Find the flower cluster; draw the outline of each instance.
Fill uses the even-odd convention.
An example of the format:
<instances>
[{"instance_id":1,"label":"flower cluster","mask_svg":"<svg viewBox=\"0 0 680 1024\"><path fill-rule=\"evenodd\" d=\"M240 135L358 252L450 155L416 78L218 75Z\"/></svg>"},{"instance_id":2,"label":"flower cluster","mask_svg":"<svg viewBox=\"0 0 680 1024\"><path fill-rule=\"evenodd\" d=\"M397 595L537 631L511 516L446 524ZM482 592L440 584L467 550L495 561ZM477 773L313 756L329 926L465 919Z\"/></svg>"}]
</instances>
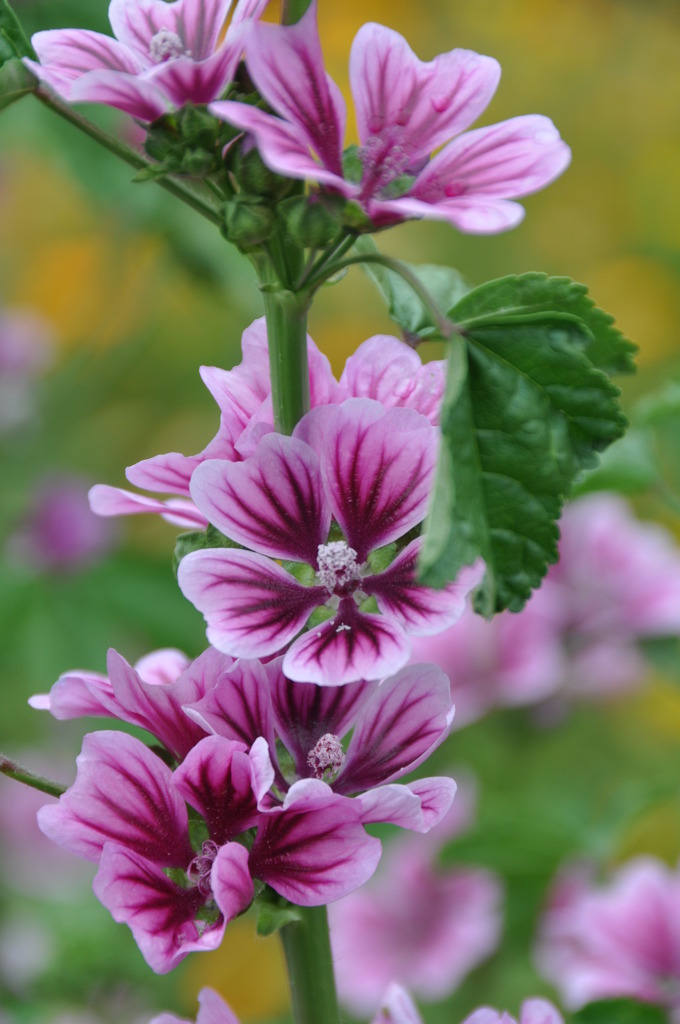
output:
<instances>
[{"instance_id":1,"label":"flower cluster","mask_svg":"<svg viewBox=\"0 0 680 1024\"><path fill-rule=\"evenodd\" d=\"M129 468L128 477L137 485L177 495L167 502L100 485L92 490L93 509L105 515L154 511L184 525L213 524L234 546L193 551L182 560L177 578L184 593L206 616L210 643L234 657L268 657L285 651L284 671L293 680L330 685L383 677L401 669L411 657L411 635L430 636L451 626L463 613L466 595L481 581L482 564L463 569L457 580L438 592L417 584L416 565L420 548L419 529L425 517L438 449L437 410L443 387L441 363L422 365L417 354L392 337L380 336L367 340L349 360L340 381L335 381L327 361L308 339L312 408L289 438L273 433L265 328L260 320L243 334L243 363L230 372L204 368L203 376L221 408L219 433L201 454L189 458L172 452Z\"/></svg>"},{"instance_id":2,"label":"flower cluster","mask_svg":"<svg viewBox=\"0 0 680 1024\"><path fill-rule=\"evenodd\" d=\"M323 191L348 202L363 229L374 229L412 218L428 217L447 221L466 233L494 233L516 226L525 213L514 200L545 187L569 164L570 151L547 116L527 115L466 132L491 102L501 71L495 59L458 48L428 62L420 62L401 35L382 25L365 24L356 36L350 56L350 79L356 107L360 145L343 149L346 112L341 92L325 71L316 21L315 2L295 26L279 26L260 22L264 0L239 0L226 33L222 32L231 0L110 0L109 17L115 38L78 28L37 32L32 41L40 62L24 61L37 77L68 102L102 102L126 112L143 122L154 122L168 112L190 105L208 106L211 114L246 134L246 148L254 142L267 167L286 178L308 179ZM242 55L257 92L244 93L231 87Z\"/></svg>"},{"instance_id":3,"label":"flower cluster","mask_svg":"<svg viewBox=\"0 0 680 1024\"><path fill-rule=\"evenodd\" d=\"M360 682L333 689L291 682L283 673L281 658L264 665L257 661L236 661L210 648L191 664L177 651L157 651L133 667L114 651L109 652L108 676L74 671L60 678L49 693L31 701L61 719L92 715L113 717L146 729L162 746L153 749L127 733L107 730L85 736L76 781L56 803L39 811L40 829L62 847L99 865L93 890L117 921L128 923L147 962L159 973L169 970L190 951L216 948L228 921L247 908L265 885L288 901L305 906L324 904L345 895L370 878L380 858L381 842L366 833L364 824L382 821L425 833L443 817L453 798L456 783L446 778L425 778L405 785L400 778L419 765L448 734L453 713L447 678L434 666L412 666L379 683Z\"/></svg>"}]
</instances>

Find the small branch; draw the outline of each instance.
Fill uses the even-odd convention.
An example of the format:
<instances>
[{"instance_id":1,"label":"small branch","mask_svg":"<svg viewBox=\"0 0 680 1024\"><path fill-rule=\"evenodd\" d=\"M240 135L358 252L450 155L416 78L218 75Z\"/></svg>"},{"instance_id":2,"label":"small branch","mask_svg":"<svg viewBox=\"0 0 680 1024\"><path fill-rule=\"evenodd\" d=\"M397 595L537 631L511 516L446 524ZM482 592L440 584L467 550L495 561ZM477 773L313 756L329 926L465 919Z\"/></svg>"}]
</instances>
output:
<instances>
[{"instance_id":1,"label":"small branch","mask_svg":"<svg viewBox=\"0 0 680 1024\"><path fill-rule=\"evenodd\" d=\"M325 252L319 257L315 259L311 259L296 284L296 290L302 290L307 284L311 280L320 275L326 265L333 259L338 260L353 246L356 240L355 235L345 235L330 252Z\"/></svg>"},{"instance_id":2,"label":"small branch","mask_svg":"<svg viewBox=\"0 0 680 1024\"><path fill-rule=\"evenodd\" d=\"M399 261L379 253L365 253L343 259L324 266L319 274L307 280L307 288L314 291L326 280L346 267L363 263L374 263L385 267L398 275L410 286L420 299L430 314L442 337L447 340L454 334L462 333L458 327L442 313L431 294L414 273L405 265Z\"/></svg>"},{"instance_id":3,"label":"small branch","mask_svg":"<svg viewBox=\"0 0 680 1024\"><path fill-rule=\"evenodd\" d=\"M54 112L137 170L155 166L134 149L85 118L51 93L39 89L34 93L38 100ZM172 177L156 178L156 183L216 225L221 225L222 219L216 207L208 198L200 193L194 186Z\"/></svg>"},{"instance_id":4,"label":"small branch","mask_svg":"<svg viewBox=\"0 0 680 1024\"><path fill-rule=\"evenodd\" d=\"M52 796L58 797L65 792L67 787L31 772L4 755L0 754L0 773L21 783Z\"/></svg>"}]
</instances>

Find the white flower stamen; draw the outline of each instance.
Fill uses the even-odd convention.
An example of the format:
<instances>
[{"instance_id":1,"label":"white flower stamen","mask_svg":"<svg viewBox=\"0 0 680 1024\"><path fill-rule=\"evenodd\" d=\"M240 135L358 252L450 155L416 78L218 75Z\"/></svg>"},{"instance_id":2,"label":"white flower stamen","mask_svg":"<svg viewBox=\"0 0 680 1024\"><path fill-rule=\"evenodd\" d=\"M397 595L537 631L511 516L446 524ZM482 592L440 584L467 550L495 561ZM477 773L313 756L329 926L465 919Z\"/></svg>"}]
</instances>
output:
<instances>
[{"instance_id":1,"label":"white flower stamen","mask_svg":"<svg viewBox=\"0 0 680 1024\"><path fill-rule=\"evenodd\" d=\"M345 756L340 740L336 735L327 733L320 738L307 756L307 763L317 779L329 782L335 778L344 764Z\"/></svg>"},{"instance_id":2,"label":"white flower stamen","mask_svg":"<svg viewBox=\"0 0 680 1024\"><path fill-rule=\"evenodd\" d=\"M356 550L348 546L345 541L338 541L319 546L317 554L318 564L317 580L320 585L325 587L332 596L337 587L342 587L360 578L360 574Z\"/></svg>"},{"instance_id":3,"label":"white flower stamen","mask_svg":"<svg viewBox=\"0 0 680 1024\"><path fill-rule=\"evenodd\" d=\"M149 51L152 61L157 64L172 60L183 55L185 51L184 50L182 41L178 34L167 28L163 28L157 33L152 38L149 45Z\"/></svg>"}]
</instances>

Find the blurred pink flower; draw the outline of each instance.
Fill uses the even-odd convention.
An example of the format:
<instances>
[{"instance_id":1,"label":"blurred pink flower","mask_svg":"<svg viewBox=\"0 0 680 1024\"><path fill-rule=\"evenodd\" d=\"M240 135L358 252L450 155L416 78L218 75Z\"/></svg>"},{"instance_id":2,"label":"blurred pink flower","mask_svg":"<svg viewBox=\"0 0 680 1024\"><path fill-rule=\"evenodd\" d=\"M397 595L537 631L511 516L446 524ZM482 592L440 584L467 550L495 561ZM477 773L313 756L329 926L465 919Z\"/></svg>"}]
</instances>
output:
<instances>
[{"instance_id":1,"label":"blurred pink flower","mask_svg":"<svg viewBox=\"0 0 680 1024\"><path fill-rule=\"evenodd\" d=\"M619 868L607 884L598 886L585 866L565 870L554 884L540 929L536 947L536 961L543 974L555 984L567 1008L577 1009L591 1001L616 997L629 997L664 1006L674 1024L680 1023L680 872L651 857L638 857Z\"/></svg>"},{"instance_id":2,"label":"blurred pink flower","mask_svg":"<svg viewBox=\"0 0 680 1024\"><path fill-rule=\"evenodd\" d=\"M660 525L637 520L625 500L615 494L599 493L568 503L561 520L560 561L549 569L545 581L520 613L504 612L488 622L468 609L454 627L434 637L415 637L412 642L412 661L435 661L450 677L456 712L454 729L478 718L495 707L542 704L540 715L546 720L560 714L568 699L605 696L631 687L643 680L647 666L639 641L649 637L680 634L680 548L671 534Z\"/></svg>"},{"instance_id":3,"label":"blurred pink flower","mask_svg":"<svg viewBox=\"0 0 680 1024\"><path fill-rule=\"evenodd\" d=\"M233 76L242 52L247 26L264 8L266 0L238 0L231 23L223 39L221 33L231 4L231 0L111 0L109 18L115 38L84 29L54 29L37 33L31 39L40 63L25 58L24 62L36 76L69 103L82 102L104 103L119 109L142 121L153 121L169 111L187 103L204 104L219 97Z\"/></svg>"},{"instance_id":4,"label":"blurred pink flower","mask_svg":"<svg viewBox=\"0 0 680 1024\"><path fill-rule=\"evenodd\" d=\"M342 165L346 110L340 90L325 72L314 3L296 25L284 26L260 23L253 27L246 51L246 64L257 89L275 114L267 113L253 105L228 101L214 103L209 108L216 116L253 135L264 161L279 174L314 181L359 203L376 226L422 217L446 220L464 232L495 233L517 225L525 211L512 200L541 189L565 170L571 153L549 118L530 114L466 133L491 100L501 72L496 60L460 49L440 55L428 63L420 62L401 35L379 24L364 24L355 38L350 57L350 81L356 109L360 142L355 175Z\"/></svg>"},{"instance_id":5,"label":"blurred pink flower","mask_svg":"<svg viewBox=\"0 0 680 1024\"><path fill-rule=\"evenodd\" d=\"M436 860L445 843L469 823L470 801L462 791L462 814L456 800L448 816L426 836L426 840L405 838L394 841L385 853L382 871L368 885L330 907L331 938L340 998L356 1016L374 1013L383 992L394 978L424 1000L436 1001L452 993L466 975L496 949L500 936L502 887L494 873L482 869L457 867L437 868Z\"/></svg>"},{"instance_id":6,"label":"blurred pink flower","mask_svg":"<svg viewBox=\"0 0 680 1024\"><path fill-rule=\"evenodd\" d=\"M104 557L115 543L117 532L110 523L104 522L91 511L88 500L89 481L73 475L53 475L40 480L33 493L24 520L8 539L7 550L12 560L40 571L78 571Z\"/></svg>"},{"instance_id":7,"label":"blurred pink flower","mask_svg":"<svg viewBox=\"0 0 680 1024\"><path fill-rule=\"evenodd\" d=\"M53 356L53 333L48 324L37 314L27 310L15 309L0 312L0 434L13 429L31 420L35 414L34 387L35 380L51 363Z\"/></svg>"}]
</instances>

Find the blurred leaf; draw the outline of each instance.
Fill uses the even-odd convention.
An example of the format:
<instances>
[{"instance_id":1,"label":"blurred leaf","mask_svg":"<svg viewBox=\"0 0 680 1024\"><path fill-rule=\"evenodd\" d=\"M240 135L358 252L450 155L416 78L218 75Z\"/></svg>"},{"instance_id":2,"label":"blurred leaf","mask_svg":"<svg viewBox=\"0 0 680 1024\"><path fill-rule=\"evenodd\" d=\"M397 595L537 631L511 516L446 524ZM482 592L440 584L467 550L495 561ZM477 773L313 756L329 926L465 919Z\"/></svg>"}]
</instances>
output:
<instances>
[{"instance_id":1,"label":"blurred leaf","mask_svg":"<svg viewBox=\"0 0 680 1024\"><path fill-rule=\"evenodd\" d=\"M640 641L640 645L646 658L650 661L653 667L673 678L673 683L680 684L680 637L674 636L647 637Z\"/></svg>"},{"instance_id":2,"label":"blurred leaf","mask_svg":"<svg viewBox=\"0 0 680 1024\"><path fill-rule=\"evenodd\" d=\"M365 263L361 265L366 274L373 280L388 306L389 315L400 327L407 340L439 337L439 331L429 311L410 285L394 271L376 264ZM449 267L427 264L406 264L406 268L418 278L430 294L435 304L443 313L455 305L471 288L456 270ZM355 244L353 252L377 253L377 247L370 237L364 236Z\"/></svg>"},{"instance_id":3,"label":"blurred leaf","mask_svg":"<svg viewBox=\"0 0 680 1024\"><path fill-rule=\"evenodd\" d=\"M462 336L451 339L446 392L441 417L443 438L421 561L421 579L429 586L441 586L456 576L461 567L482 556L488 569L477 599L477 609L487 616L506 608L518 612L557 557L558 521L564 499L579 473L597 464L597 454L623 434L627 422L618 403L618 391L599 366L627 365L631 346L612 329L609 317L594 308L580 285L536 273L493 281L467 294L447 315L458 325Z\"/></svg>"},{"instance_id":4,"label":"blurred leaf","mask_svg":"<svg viewBox=\"0 0 680 1024\"><path fill-rule=\"evenodd\" d=\"M661 1007L625 998L596 1001L589 1004L571 1016L572 1024L667 1024L668 1017L666 1011Z\"/></svg>"},{"instance_id":5,"label":"blurred leaf","mask_svg":"<svg viewBox=\"0 0 680 1024\"><path fill-rule=\"evenodd\" d=\"M6 0L0 0L0 67L10 60L27 56L37 60L35 52L25 33L15 12Z\"/></svg>"},{"instance_id":6,"label":"blurred leaf","mask_svg":"<svg viewBox=\"0 0 680 1024\"><path fill-rule=\"evenodd\" d=\"M603 454L601 464L579 481L574 490L577 495L604 490L612 490L627 495L638 494L652 488L660 478L660 469L649 432L645 430L631 429L627 435Z\"/></svg>"},{"instance_id":7,"label":"blurred leaf","mask_svg":"<svg viewBox=\"0 0 680 1024\"><path fill-rule=\"evenodd\" d=\"M37 81L28 69L24 67L20 60L12 58L0 65L0 111L25 96L31 93L36 89Z\"/></svg>"},{"instance_id":8,"label":"blurred leaf","mask_svg":"<svg viewBox=\"0 0 680 1024\"><path fill-rule=\"evenodd\" d=\"M644 425L656 426L669 420L680 419L680 380L671 379L658 391L639 400L635 407L635 420Z\"/></svg>"}]
</instances>

